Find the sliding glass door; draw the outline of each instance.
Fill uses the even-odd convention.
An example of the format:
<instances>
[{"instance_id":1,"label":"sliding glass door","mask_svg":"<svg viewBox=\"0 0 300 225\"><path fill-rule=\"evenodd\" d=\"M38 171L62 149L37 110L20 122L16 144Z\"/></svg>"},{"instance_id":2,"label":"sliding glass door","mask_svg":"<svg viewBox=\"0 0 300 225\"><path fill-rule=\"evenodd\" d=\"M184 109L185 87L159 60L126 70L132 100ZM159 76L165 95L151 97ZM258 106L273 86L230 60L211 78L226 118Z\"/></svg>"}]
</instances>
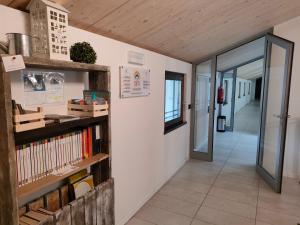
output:
<instances>
[{"instance_id":1,"label":"sliding glass door","mask_svg":"<svg viewBox=\"0 0 300 225\"><path fill-rule=\"evenodd\" d=\"M284 156L286 133L288 114L288 110L290 86L292 61L294 43L272 35L266 35L266 41L267 46L266 53L265 62L264 97L263 95L261 126L259 146L259 151L257 163L257 171L268 184L277 192L281 192Z\"/></svg>"},{"instance_id":2,"label":"sliding glass door","mask_svg":"<svg viewBox=\"0 0 300 225\"><path fill-rule=\"evenodd\" d=\"M216 59L215 57L204 62L199 64L194 68L193 85L192 89L194 94L192 96L193 107L192 114L192 122L191 149L191 158L202 159L202 160L211 161L213 160L213 143L214 121L214 117L215 105L214 107L215 91Z\"/></svg>"}]
</instances>

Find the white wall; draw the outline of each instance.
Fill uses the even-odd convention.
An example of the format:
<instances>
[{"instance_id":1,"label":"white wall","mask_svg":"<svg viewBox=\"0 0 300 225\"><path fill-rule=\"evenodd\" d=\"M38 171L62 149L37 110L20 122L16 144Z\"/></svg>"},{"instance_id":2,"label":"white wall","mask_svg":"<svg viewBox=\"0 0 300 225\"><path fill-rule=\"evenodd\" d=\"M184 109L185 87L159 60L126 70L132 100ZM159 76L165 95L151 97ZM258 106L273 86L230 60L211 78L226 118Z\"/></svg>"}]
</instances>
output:
<instances>
[{"instance_id":1,"label":"white wall","mask_svg":"<svg viewBox=\"0 0 300 225\"><path fill-rule=\"evenodd\" d=\"M252 82L249 80L243 79L238 77L236 78L235 97L235 113L239 112L239 111L251 101L251 91L249 96L249 93L248 95L249 84L250 82L252 86ZM222 115L226 116L226 122L229 126L230 122L231 116L231 107L232 91L233 79L231 78L224 78L223 81L223 89L224 87L224 83L226 79L228 82L228 104L224 105L222 105ZM239 94L239 82L241 82L241 96L242 97L238 98ZM243 95L244 93L244 83L246 83L246 89L245 96Z\"/></svg>"},{"instance_id":2,"label":"white wall","mask_svg":"<svg viewBox=\"0 0 300 225\"><path fill-rule=\"evenodd\" d=\"M186 74L186 104L190 103L191 77L192 65L181 61L180 61L149 51L91 33L70 26L69 35L69 39L71 44L78 41L88 41L95 49L98 55L97 64L107 65L111 67L111 80L112 102L111 108L112 118L112 172L115 179L115 187L116 193L115 197L116 221L116 225L123 225L185 162L188 158L189 147L190 119L188 110L186 110L186 119L188 124L166 135L163 134L164 126L164 80L165 70L180 72ZM119 99L119 66L127 65L127 52L130 50L138 51L145 54L145 68L151 69L151 95L147 97L124 99ZM0 5L0 40L4 40L6 32L17 32L28 33L28 19L27 14ZM18 87L13 87L18 91ZM78 86L78 90L82 88Z\"/></svg>"},{"instance_id":3,"label":"white wall","mask_svg":"<svg viewBox=\"0 0 300 225\"><path fill-rule=\"evenodd\" d=\"M292 75L291 88L290 93L289 114L291 115L291 119L288 120L288 124L286 144L285 160L284 165L284 176L295 177L300 178L300 114L300 91L299 87L300 81L300 63L299 65L300 57L300 17L298 17L278 25L274 27L274 34L294 42L295 43L294 50L294 55Z\"/></svg>"},{"instance_id":4,"label":"white wall","mask_svg":"<svg viewBox=\"0 0 300 225\"><path fill-rule=\"evenodd\" d=\"M242 79L238 77L236 79L236 85L235 102L235 113L239 112L241 109L249 103L251 99L251 95L248 94L249 84L252 81L248 80ZM239 84L241 81L241 94L239 99ZM245 97L244 94L244 83L246 84L245 93Z\"/></svg>"}]
</instances>

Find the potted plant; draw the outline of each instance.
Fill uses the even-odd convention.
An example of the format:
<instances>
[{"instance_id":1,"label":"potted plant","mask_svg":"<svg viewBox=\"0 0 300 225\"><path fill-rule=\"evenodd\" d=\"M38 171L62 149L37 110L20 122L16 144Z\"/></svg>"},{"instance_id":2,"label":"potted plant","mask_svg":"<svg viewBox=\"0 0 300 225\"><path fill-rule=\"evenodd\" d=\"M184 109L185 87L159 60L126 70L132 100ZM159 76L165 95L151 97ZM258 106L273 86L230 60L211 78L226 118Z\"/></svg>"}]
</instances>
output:
<instances>
[{"instance_id":1,"label":"potted plant","mask_svg":"<svg viewBox=\"0 0 300 225\"><path fill-rule=\"evenodd\" d=\"M97 56L96 52L90 44L91 43L85 42L78 42L71 46L70 51L70 58L75 62L79 62L84 63L93 64L96 62Z\"/></svg>"}]
</instances>

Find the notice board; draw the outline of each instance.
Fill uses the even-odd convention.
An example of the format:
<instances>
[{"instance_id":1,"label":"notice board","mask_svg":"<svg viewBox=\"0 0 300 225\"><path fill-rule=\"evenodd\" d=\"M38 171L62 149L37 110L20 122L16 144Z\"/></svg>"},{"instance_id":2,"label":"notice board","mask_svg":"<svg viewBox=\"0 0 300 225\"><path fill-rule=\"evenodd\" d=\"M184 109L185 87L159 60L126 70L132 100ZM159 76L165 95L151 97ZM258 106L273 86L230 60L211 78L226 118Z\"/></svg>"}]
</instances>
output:
<instances>
[{"instance_id":1,"label":"notice board","mask_svg":"<svg viewBox=\"0 0 300 225\"><path fill-rule=\"evenodd\" d=\"M150 95L150 70L142 68L138 68L121 66L120 69L120 97L123 98L137 97L146 96Z\"/></svg>"}]
</instances>

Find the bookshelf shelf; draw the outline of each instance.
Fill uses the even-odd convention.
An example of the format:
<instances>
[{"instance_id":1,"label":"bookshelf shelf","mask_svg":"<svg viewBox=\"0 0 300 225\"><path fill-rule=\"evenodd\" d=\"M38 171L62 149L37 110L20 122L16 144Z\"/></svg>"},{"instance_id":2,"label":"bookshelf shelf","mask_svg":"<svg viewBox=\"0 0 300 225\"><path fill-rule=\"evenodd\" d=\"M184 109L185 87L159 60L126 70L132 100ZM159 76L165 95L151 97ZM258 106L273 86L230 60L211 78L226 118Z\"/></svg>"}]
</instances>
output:
<instances>
[{"instance_id":1,"label":"bookshelf shelf","mask_svg":"<svg viewBox=\"0 0 300 225\"><path fill-rule=\"evenodd\" d=\"M84 118L80 119L56 124L48 125L44 127L31 130L17 133L15 133L15 141L16 145L20 145L35 141L36 141L53 137L61 135L67 133L79 130L95 124L99 124L105 122L107 122L108 118L108 116L100 116L102 117Z\"/></svg>"},{"instance_id":2,"label":"bookshelf shelf","mask_svg":"<svg viewBox=\"0 0 300 225\"><path fill-rule=\"evenodd\" d=\"M74 165L74 166L79 167L78 168L69 173L65 174L61 176L50 175L36 181L17 188L17 192L18 200L21 202L29 196L49 186L59 182L76 173L80 171L81 170L88 168L90 166L109 158L109 154L99 153L98 154L88 159L83 160L80 162Z\"/></svg>"}]
</instances>

